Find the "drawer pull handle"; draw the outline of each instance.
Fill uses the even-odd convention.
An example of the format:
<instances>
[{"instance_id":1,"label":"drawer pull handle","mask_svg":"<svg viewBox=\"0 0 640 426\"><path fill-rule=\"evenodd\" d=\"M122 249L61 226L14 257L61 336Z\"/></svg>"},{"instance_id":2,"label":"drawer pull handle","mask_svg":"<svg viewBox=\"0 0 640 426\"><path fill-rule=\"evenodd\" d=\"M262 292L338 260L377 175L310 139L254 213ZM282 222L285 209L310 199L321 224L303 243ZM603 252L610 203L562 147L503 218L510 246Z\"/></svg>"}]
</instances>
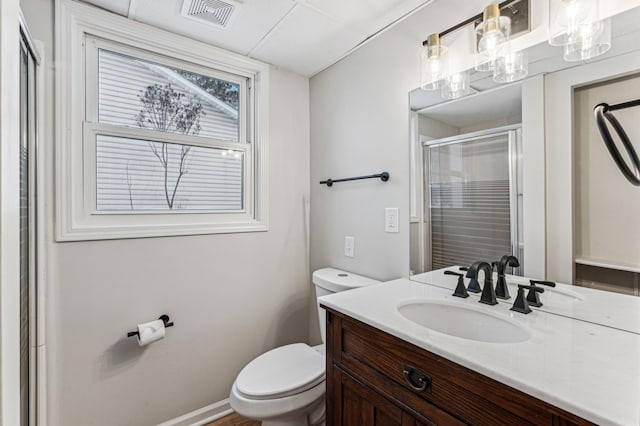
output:
<instances>
[{"instance_id":1,"label":"drawer pull handle","mask_svg":"<svg viewBox=\"0 0 640 426\"><path fill-rule=\"evenodd\" d=\"M427 375L423 373L415 367L409 365L405 365L403 371L404 376L409 384L415 391L419 392L426 391L431 393L431 389L432 379Z\"/></svg>"}]
</instances>

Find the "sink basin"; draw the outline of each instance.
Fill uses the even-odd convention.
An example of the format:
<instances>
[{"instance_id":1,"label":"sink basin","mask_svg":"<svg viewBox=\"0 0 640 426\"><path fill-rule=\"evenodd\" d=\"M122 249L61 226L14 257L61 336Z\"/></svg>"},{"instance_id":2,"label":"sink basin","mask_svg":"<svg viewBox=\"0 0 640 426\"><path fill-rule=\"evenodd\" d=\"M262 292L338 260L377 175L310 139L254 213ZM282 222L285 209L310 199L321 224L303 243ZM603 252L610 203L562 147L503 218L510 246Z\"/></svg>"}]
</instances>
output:
<instances>
[{"instance_id":1,"label":"sink basin","mask_svg":"<svg viewBox=\"0 0 640 426\"><path fill-rule=\"evenodd\" d=\"M407 319L423 327L448 335L471 340L492 343L517 343L527 341L531 336L527 329L514 321L488 312L483 308L467 307L460 304L440 301L429 301L421 300L404 302L398 306L399 313Z\"/></svg>"}]
</instances>

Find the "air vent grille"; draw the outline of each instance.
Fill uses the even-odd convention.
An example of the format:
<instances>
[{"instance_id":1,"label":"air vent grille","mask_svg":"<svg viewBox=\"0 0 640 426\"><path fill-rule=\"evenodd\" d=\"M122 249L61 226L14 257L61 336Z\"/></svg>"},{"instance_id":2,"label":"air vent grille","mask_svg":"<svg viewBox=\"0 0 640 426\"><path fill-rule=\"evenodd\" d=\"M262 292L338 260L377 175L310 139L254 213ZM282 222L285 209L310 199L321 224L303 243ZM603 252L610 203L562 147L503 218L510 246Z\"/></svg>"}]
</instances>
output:
<instances>
[{"instance_id":1,"label":"air vent grille","mask_svg":"<svg viewBox=\"0 0 640 426\"><path fill-rule=\"evenodd\" d=\"M238 9L238 5L230 1L214 0L185 0L183 7L182 14L184 16L193 18L203 20L221 28L226 28L229 24L234 15Z\"/></svg>"}]
</instances>

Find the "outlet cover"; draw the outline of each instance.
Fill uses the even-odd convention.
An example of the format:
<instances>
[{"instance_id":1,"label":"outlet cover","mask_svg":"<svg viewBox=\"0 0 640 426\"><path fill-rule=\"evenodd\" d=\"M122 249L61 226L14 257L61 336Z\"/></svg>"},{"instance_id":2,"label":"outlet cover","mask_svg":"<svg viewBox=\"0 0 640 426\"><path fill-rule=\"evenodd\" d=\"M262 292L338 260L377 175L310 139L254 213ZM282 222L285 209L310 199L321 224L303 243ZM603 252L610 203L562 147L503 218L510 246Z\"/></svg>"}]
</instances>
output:
<instances>
[{"instance_id":1,"label":"outlet cover","mask_svg":"<svg viewBox=\"0 0 640 426\"><path fill-rule=\"evenodd\" d=\"M344 243L344 255L348 257L354 257L355 247L355 238L352 236L345 236Z\"/></svg>"}]
</instances>

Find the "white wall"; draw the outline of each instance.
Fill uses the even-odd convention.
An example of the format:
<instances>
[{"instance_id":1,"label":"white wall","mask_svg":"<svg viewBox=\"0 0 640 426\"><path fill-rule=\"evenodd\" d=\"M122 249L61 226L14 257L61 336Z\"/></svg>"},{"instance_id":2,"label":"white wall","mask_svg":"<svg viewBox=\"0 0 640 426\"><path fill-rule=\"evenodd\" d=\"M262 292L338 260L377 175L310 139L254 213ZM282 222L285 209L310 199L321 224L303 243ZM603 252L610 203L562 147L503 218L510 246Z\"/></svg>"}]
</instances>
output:
<instances>
[{"instance_id":1,"label":"white wall","mask_svg":"<svg viewBox=\"0 0 640 426\"><path fill-rule=\"evenodd\" d=\"M152 425L227 398L233 380L240 369L250 360L266 350L285 343L308 340L310 277L308 261L309 139L309 80L272 67L271 72L270 150L270 232L88 242L55 243L53 239L53 202L54 150L51 126L40 142L45 165L39 172L46 173L46 184L41 193L46 221L45 236L48 254L46 287L48 292L47 308L49 425ZM35 38L45 41L46 53L51 59L53 41L53 2L48 0L23 0L22 6ZM124 335L138 323L156 318L161 313L170 314L175 323L164 340L142 349ZM53 64L49 62L45 100L51 124Z\"/></svg>"}]
</instances>

